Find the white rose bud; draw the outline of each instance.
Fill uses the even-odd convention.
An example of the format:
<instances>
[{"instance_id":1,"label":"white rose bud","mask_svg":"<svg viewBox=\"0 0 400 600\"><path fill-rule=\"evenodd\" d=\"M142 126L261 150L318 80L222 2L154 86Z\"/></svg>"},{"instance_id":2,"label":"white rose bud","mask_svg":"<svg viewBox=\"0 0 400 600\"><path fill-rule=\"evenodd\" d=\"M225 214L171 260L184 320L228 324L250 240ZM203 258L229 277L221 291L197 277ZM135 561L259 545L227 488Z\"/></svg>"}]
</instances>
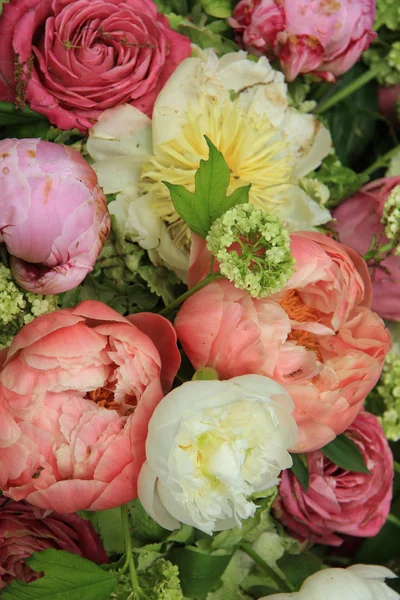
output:
<instances>
[{"instance_id":1,"label":"white rose bud","mask_svg":"<svg viewBox=\"0 0 400 600\"><path fill-rule=\"evenodd\" d=\"M207 533L239 526L242 520L253 516L257 507L249 498L253 494L277 485L280 472L293 464L287 449L295 446L297 438L297 426L291 414L294 406L291 398L281 386L269 378L258 375L245 375L225 381L193 381L185 383L168 394L157 407L150 421L146 445L146 461L139 476L138 495L145 509L154 520L170 531L179 527L181 523L191 525Z\"/></svg>"},{"instance_id":2,"label":"white rose bud","mask_svg":"<svg viewBox=\"0 0 400 600\"><path fill-rule=\"evenodd\" d=\"M259 600L376 600L398 600L400 595L385 584L385 578L397 578L395 574L387 568L379 565L365 565L357 564L345 569L339 568L324 569L307 578L298 592L274 594Z\"/></svg>"}]
</instances>

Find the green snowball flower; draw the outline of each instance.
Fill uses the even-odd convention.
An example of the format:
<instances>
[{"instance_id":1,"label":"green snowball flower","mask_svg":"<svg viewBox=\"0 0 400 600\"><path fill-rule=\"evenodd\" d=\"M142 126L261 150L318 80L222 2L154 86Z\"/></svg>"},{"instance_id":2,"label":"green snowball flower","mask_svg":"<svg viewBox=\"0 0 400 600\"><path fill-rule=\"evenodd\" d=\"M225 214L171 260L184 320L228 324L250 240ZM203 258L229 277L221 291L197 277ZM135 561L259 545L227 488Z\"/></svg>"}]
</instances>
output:
<instances>
[{"instance_id":1,"label":"green snowball flower","mask_svg":"<svg viewBox=\"0 0 400 600\"><path fill-rule=\"evenodd\" d=\"M282 289L294 272L294 261L290 249L290 235L276 216L262 211L249 204L243 204L234 206L213 223L207 237L207 247L220 263L220 272L239 288L245 290L254 298L261 298L275 293Z\"/></svg>"}]
</instances>

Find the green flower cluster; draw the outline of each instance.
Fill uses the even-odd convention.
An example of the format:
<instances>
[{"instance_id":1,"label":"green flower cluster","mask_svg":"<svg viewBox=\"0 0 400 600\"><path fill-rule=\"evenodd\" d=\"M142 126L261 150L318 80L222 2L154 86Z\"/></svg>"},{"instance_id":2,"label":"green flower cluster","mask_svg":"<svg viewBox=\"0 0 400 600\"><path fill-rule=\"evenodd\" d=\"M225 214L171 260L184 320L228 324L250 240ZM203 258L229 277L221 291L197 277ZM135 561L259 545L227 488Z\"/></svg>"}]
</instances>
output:
<instances>
[{"instance_id":1,"label":"green flower cluster","mask_svg":"<svg viewBox=\"0 0 400 600\"><path fill-rule=\"evenodd\" d=\"M381 221L385 227L384 232L387 238L393 242L395 249L395 253L399 255L400 253L400 185L397 185L392 191L385 203Z\"/></svg>"},{"instance_id":2,"label":"green flower cluster","mask_svg":"<svg viewBox=\"0 0 400 600\"><path fill-rule=\"evenodd\" d=\"M220 272L239 288L247 291L252 297L261 298L277 292L286 284L294 271L294 261L290 249L290 237L288 232L281 223L278 217L264 212L249 204L243 204L234 206L213 223L207 237L207 246L211 253L216 257L220 264Z\"/></svg>"},{"instance_id":3,"label":"green flower cluster","mask_svg":"<svg viewBox=\"0 0 400 600\"><path fill-rule=\"evenodd\" d=\"M381 415L378 417L381 423L387 438L392 441L398 441L400 438L400 355L392 351L387 355L380 380L373 393L379 397L374 399L380 401L381 409Z\"/></svg>"},{"instance_id":4,"label":"green flower cluster","mask_svg":"<svg viewBox=\"0 0 400 600\"><path fill-rule=\"evenodd\" d=\"M377 0L376 7L376 11L375 30L379 29L381 26L385 26L389 29L393 31L400 29L400 6L398 0Z\"/></svg>"},{"instance_id":5,"label":"green flower cluster","mask_svg":"<svg viewBox=\"0 0 400 600\"><path fill-rule=\"evenodd\" d=\"M0 349L7 347L11 344L13 338L24 325L30 322L39 315L55 311L58 307L58 296L46 296L33 294L22 289L14 282L10 269L0 263Z\"/></svg>"},{"instance_id":6,"label":"green flower cluster","mask_svg":"<svg viewBox=\"0 0 400 600\"><path fill-rule=\"evenodd\" d=\"M391 44L389 52L387 49L387 44L382 45L374 44L363 54L363 58L370 67L377 70L376 77L380 85L389 86L395 85L400 83L400 41L396 41Z\"/></svg>"}]
</instances>

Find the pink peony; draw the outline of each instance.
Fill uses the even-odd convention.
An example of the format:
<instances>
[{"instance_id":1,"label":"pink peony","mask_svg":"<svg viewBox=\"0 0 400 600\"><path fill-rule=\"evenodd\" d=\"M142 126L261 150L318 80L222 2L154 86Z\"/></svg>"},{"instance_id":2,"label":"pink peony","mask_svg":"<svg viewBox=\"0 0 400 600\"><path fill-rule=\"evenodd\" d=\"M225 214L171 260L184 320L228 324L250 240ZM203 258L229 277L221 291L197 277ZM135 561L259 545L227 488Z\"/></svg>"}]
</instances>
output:
<instances>
[{"instance_id":1,"label":"pink peony","mask_svg":"<svg viewBox=\"0 0 400 600\"><path fill-rule=\"evenodd\" d=\"M191 54L189 39L171 30L165 17L157 12L156 4L150 0L11 0L4 5L0 23L0 63L1 99L9 100L15 97L19 105L27 101L32 109L47 116L51 123L66 130L76 127L85 133L104 110L123 103L129 103L150 116L157 95L178 64Z\"/></svg>"},{"instance_id":2,"label":"pink peony","mask_svg":"<svg viewBox=\"0 0 400 600\"><path fill-rule=\"evenodd\" d=\"M0 376L0 485L5 495L16 500L25 499L33 505L66 513L84 509L101 510L124 504L136 497L137 477L145 457L145 442L149 420L156 406L171 386L180 362L175 332L171 324L159 315L142 313L125 318L99 301L86 301L71 309L65 309L39 317L27 325L18 333L8 351Z\"/></svg>"},{"instance_id":3,"label":"pink peony","mask_svg":"<svg viewBox=\"0 0 400 600\"><path fill-rule=\"evenodd\" d=\"M24 559L37 552L50 548L58 549L77 554L99 564L108 562L107 555L96 532L90 522L84 520L73 514L69 515L52 512L48 515L44 510L36 508L24 502L16 502L2 497L0 501L0 590L10 583L15 578L28 583L38 578L39 574L33 571L24 563Z\"/></svg>"},{"instance_id":4,"label":"pink peony","mask_svg":"<svg viewBox=\"0 0 400 600\"><path fill-rule=\"evenodd\" d=\"M279 491L279 496L275 504L275 515L289 530L291 534L300 539L328 545L339 546L343 540L337 533L354 536L369 537L377 535L385 522L390 510L392 494L393 466L393 457L388 443L377 418L366 412L361 412L347 431L347 436L356 443L363 455L370 474L350 472L337 467L318 450L307 455L309 474L309 486L306 493L291 470L283 471Z\"/></svg>"},{"instance_id":5,"label":"pink peony","mask_svg":"<svg viewBox=\"0 0 400 600\"><path fill-rule=\"evenodd\" d=\"M362 188L351 198L345 201L332 212L336 222L332 225L339 233L341 241L347 244L362 255L367 252L375 235L379 241L384 226L380 222L385 202L393 188L400 184L400 177L389 177L371 182ZM372 308L383 318L396 321L400 319L400 256L391 256L383 261L377 266L369 266L373 291ZM382 245L389 241L382 235Z\"/></svg>"},{"instance_id":6,"label":"pink peony","mask_svg":"<svg viewBox=\"0 0 400 600\"><path fill-rule=\"evenodd\" d=\"M236 289L232 283L220 280L208 285L188 299L181 308L176 318L175 325L182 346L195 368L209 366L217 370L220 378L225 379L251 373L261 374L276 380L288 391L295 403L294 417L299 428L299 441L294 451L303 452L318 449L348 428L362 408L364 400L379 379L385 357L391 346L390 336L381 319L370 310L370 282L365 263L355 252L322 234L304 232L291 235L291 246L297 270L281 293L264 299L252 299L246 292ZM200 278L206 266L204 245L195 240L192 265L188 275L191 285Z\"/></svg>"},{"instance_id":7,"label":"pink peony","mask_svg":"<svg viewBox=\"0 0 400 600\"><path fill-rule=\"evenodd\" d=\"M109 233L110 221L105 197L97 182L97 177L94 171L76 150L57 144L36 139L5 139L0 141L0 184L1 188L0 211L0 242L4 242L11 255L11 268L16 281L26 290L41 294L59 293L76 287L92 269Z\"/></svg>"},{"instance_id":8,"label":"pink peony","mask_svg":"<svg viewBox=\"0 0 400 600\"><path fill-rule=\"evenodd\" d=\"M278 57L288 80L292 81L300 73L312 73L320 76L329 81L333 81L336 75L341 75L352 67L376 36L372 29L375 16L375 0L241 0L234 10L230 23L235 30L237 41L245 48L260 54L266 54L271 58Z\"/></svg>"}]
</instances>

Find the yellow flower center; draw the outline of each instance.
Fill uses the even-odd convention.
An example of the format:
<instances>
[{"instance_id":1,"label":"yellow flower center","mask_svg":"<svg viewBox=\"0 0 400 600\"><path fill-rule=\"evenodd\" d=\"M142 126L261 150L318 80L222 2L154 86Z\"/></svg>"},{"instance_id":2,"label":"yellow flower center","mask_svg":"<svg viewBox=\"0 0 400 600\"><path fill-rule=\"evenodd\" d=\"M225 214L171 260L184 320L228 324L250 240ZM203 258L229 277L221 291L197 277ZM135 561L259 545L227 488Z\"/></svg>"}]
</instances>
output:
<instances>
[{"instance_id":1,"label":"yellow flower center","mask_svg":"<svg viewBox=\"0 0 400 600\"><path fill-rule=\"evenodd\" d=\"M282 191L291 183L292 159L278 131L267 118L244 109L235 101L220 101L201 94L198 102L188 110L186 123L177 137L160 145L157 149L157 156L150 159L142 169L141 186L144 193L153 192L153 209L158 216L166 222L171 236L178 247L188 248L190 244L190 232L175 210L168 190L161 181L182 185L194 192L194 177L202 159L208 160L208 149L204 136L205 134L223 154L231 173L228 195L237 188L251 183L250 202L264 210L273 210L277 202L276 193Z\"/></svg>"}]
</instances>

